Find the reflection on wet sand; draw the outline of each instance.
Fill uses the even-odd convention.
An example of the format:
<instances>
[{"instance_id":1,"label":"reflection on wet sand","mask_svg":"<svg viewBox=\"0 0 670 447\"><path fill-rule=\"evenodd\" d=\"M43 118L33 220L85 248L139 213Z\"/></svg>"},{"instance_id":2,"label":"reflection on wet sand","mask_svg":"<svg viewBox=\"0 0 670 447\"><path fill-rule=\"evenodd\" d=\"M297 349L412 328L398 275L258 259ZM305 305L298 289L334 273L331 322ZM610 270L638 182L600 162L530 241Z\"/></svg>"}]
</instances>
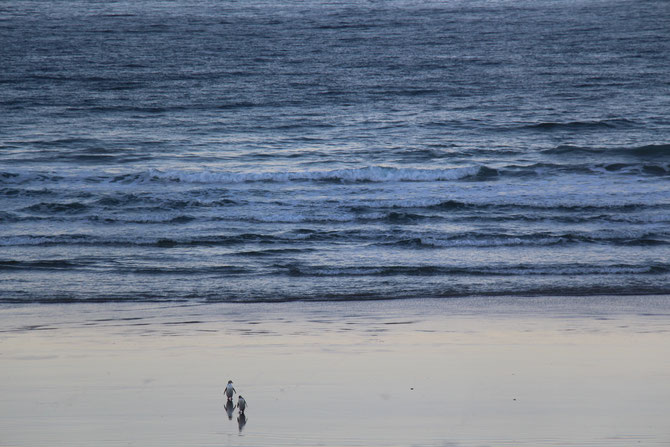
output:
<instances>
[{"instance_id":1,"label":"reflection on wet sand","mask_svg":"<svg viewBox=\"0 0 670 447\"><path fill-rule=\"evenodd\" d=\"M241 413L238 417L237 419L239 431L241 433L247 422L247 418L244 413Z\"/></svg>"},{"instance_id":2,"label":"reflection on wet sand","mask_svg":"<svg viewBox=\"0 0 670 447\"><path fill-rule=\"evenodd\" d=\"M232 400L227 400L224 409L225 407L225 409L227 413L228 419L232 421L233 417L233 413L235 408L234 402L233 404Z\"/></svg>"}]
</instances>

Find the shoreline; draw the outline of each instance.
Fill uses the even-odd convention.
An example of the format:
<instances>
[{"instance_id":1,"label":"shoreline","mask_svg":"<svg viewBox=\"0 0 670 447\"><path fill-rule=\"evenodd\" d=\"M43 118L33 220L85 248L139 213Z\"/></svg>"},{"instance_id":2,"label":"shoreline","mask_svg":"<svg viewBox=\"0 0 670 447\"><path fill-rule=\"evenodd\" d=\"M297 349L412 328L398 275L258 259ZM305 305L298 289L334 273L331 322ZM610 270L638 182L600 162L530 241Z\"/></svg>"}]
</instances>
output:
<instances>
[{"instance_id":1,"label":"shoreline","mask_svg":"<svg viewBox=\"0 0 670 447\"><path fill-rule=\"evenodd\" d=\"M1 334L0 444L9 446L74 445L318 445L426 446L523 445L667 445L670 435L664 416L670 409L670 296L644 296L635 298L475 299L318 303L174 305L136 304L0 307ZM249 404L247 423L240 432L236 413L228 420L221 391L230 378Z\"/></svg>"}]
</instances>

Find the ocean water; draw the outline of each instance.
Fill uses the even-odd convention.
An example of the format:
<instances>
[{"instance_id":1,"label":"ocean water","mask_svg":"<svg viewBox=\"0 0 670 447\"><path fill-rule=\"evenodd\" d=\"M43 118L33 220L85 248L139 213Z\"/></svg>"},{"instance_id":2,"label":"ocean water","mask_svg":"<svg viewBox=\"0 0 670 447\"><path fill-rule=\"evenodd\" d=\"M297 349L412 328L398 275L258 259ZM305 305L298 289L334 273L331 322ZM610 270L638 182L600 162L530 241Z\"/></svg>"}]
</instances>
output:
<instances>
[{"instance_id":1,"label":"ocean water","mask_svg":"<svg viewBox=\"0 0 670 447\"><path fill-rule=\"evenodd\" d=\"M507 295L670 294L670 6L666 0L297 1L17 0L0 6L0 302L141 301L233 302L301 300L342 300Z\"/></svg>"}]
</instances>

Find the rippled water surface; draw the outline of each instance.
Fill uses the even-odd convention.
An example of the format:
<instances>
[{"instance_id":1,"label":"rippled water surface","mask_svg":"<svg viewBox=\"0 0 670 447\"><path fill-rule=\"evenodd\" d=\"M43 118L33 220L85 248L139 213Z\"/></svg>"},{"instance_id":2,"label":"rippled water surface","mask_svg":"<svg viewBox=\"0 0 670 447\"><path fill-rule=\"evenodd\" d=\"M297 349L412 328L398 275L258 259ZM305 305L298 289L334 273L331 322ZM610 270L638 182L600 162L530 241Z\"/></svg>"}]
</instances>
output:
<instances>
[{"instance_id":1,"label":"rippled water surface","mask_svg":"<svg viewBox=\"0 0 670 447\"><path fill-rule=\"evenodd\" d=\"M0 299L4 302L143 300L240 301L431 297L471 295L657 294L670 292L670 46L667 34L670 12L666 1L460 1L430 2L221 1L17 1L0 5L0 205Z\"/></svg>"}]
</instances>

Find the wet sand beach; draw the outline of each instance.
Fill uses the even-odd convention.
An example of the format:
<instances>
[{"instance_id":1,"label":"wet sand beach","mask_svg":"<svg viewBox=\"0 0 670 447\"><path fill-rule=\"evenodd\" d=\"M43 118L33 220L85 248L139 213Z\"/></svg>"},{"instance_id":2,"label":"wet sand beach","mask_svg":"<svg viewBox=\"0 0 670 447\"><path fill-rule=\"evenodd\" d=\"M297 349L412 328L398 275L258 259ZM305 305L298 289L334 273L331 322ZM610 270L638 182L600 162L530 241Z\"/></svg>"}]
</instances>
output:
<instances>
[{"instance_id":1,"label":"wet sand beach","mask_svg":"<svg viewBox=\"0 0 670 447\"><path fill-rule=\"evenodd\" d=\"M207 446L538 446L662 446L670 443L667 415L670 409L670 297L509 298L262 304L100 304L3 306L0 315L0 446ZM229 379L248 402L246 422L226 413L223 390Z\"/></svg>"}]
</instances>

